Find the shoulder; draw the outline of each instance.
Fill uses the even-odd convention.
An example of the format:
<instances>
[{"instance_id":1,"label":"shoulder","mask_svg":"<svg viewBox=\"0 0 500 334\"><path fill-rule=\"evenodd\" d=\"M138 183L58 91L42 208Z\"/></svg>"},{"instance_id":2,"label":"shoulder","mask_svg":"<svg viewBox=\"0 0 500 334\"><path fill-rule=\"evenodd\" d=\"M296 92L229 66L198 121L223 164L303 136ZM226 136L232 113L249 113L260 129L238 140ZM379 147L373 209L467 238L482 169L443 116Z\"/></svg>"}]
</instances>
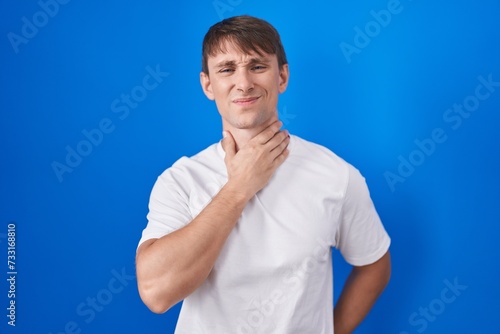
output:
<instances>
[{"instance_id":1,"label":"shoulder","mask_svg":"<svg viewBox=\"0 0 500 334\"><path fill-rule=\"evenodd\" d=\"M338 172L340 171L347 172L350 164L331 150L323 145L309 141L300 137L291 134L292 144L291 151L292 155L299 159L310 162L324 165Z\"/></svg>"},{"instance_id":2,"label":"shoulder","mask_svg":"<svg viewBox=\"0 0 500 334\"><path fill-rule=\"evenodd\" d=\"M339 156L336 155L333 151L326 147L322 145L305 139L295 135L291 135L292 143L293 147L299 152L303 154L308 154L306 153L314 154L318 154L335 159L342 160Z\"/></svg>"},{"instance_id":3,"label":"shoulder","mask_svg":"<svg viewBox=\"0 0 500 334\"><path fill-rule=\"evenodd\" d=\"M191 177L196 174L205 173L210 170L215 171L219 171L221 166L223 163L223 156L221 152L220 143L214 143L201 151L191 156L182 156L160 174L158 180L178 180Z\"/></svg>"},{"instance_id":4,"label":"shoulder","mask_svg":"<svg viewBox=\"0 0 500 334\"><path fill-rule=\"evenodd\" d=\"M223 158L220 152L220 143L214 143L201 151L191 156L183 156L176 161L174 163L171 167L166 170L167 171L170 169L176 169L195 168L199 165L210 165L217 161Z\"/></svg>"},{"instance_id":5,"label":"shoulder","mask_svg":"<svg viewBox=\"0 0 500 334\"><path fill-rule=\"evenodd\" d=\"M328 148L320 144L309 141L297 136L293 135L291 137L292 140L290 150L289 163L302 171L307 171L310 178L319 182L323 182L327 185L336 185L335 188L343 195L347 191L348 185L353 179L358 180L361 176L358 170L348 162Z\"/></svg>"}]
</instances>

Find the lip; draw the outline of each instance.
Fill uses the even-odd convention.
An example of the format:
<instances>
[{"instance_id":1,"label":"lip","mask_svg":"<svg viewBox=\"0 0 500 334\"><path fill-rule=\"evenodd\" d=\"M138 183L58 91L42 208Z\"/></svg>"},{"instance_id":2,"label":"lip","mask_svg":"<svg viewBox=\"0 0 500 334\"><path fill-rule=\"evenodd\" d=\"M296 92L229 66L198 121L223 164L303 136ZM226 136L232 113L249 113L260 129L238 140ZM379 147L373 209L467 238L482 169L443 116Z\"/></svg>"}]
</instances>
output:
<instances>
[{"instance_id":1,"label":"lip","mask_svg":"<svg viewBox=\"0 0 500 334\"><path fill-rule=\"evenodd\" d=\"M257 96L255 97L250 97L234 99L232 102L238 105L243 106L247 106L252 104L256 102L260 97L261 96Z\"/></svg>"}]
</instances>

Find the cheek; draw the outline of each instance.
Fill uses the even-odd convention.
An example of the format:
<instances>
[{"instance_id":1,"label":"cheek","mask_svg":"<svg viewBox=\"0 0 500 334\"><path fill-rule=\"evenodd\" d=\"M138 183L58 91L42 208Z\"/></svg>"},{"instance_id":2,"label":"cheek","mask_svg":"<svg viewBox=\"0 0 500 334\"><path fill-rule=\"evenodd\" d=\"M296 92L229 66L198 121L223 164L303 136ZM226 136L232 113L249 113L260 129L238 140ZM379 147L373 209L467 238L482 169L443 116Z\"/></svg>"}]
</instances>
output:
<instances>
[{"instance_id":1,"label":"cheek","mask_svg":"<svg viewBox=\"0 0 500 334\"><path fill-rule=\"evenodd\" d=\"M223 100L223 99L227 99L230 92L230 89L227 87L229 86L222 83L218 83L218 84L213 86L213 93L215 98Z\"/></svg>"}]
</instances>

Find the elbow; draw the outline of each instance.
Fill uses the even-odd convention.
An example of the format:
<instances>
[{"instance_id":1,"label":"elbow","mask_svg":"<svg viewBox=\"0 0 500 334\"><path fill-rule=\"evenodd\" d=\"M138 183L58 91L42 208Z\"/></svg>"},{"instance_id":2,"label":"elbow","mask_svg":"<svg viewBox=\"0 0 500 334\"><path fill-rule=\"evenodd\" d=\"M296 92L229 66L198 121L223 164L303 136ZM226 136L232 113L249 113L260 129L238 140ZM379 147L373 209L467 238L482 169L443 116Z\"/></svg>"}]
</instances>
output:
<instances>
[{"instance_id":1,"label":"elbow","mask_svg":"<svg viewBox=\"0 0 500 334\"><path fill-rule=\"evenodd\" d=\"M150 274L152 272L150 261L148 262L144 255L146 248L150 246L155 240L148 240L139 247L136 258L136 268L137 286L140 297L143 302L153 313L162 314L168 311L175 303L169 297L168 288L164 282L167 281L164 277L156 277Z\"/></svg>"},{"instance_id":2,"label":"elbow","mask_svg":"<svg viewBox=\"0 0 500 334\"><path fill-rule=\"evenodd\" d=\"M159 291L151 286L147 287L143 286L139 281L138 286L139 294L143 303L147 306L149 310L156 314L162 314L168 311L171 307L176 304L168 300L168 298L162 297Z\"/></svg>"},{"instance_id":3,"label":"elbow","mask_svg":"<svg viewBox=\"0 0 500 334\"><path fill-rule=\"evenodd\" d=\"M176 304L176 302L172 300L169 288L165 283L160 283L158 278L147 277L144 272L138 264L137 273L137 284L138 290L140 297L143 302L153 313L160 314L167 312L170 308ZM165 279L161 279L161 281L165 282Z\"/></svg>"},{"instance_id":4,"label":"elbow","mask_svg":"<svg viewBox=\"0 0 500 334\"><path fill-rule=\"evenodd\" d=\"M145 304L148 308L150 310L154 313L157 314L162 314L166 312L170 309L171 306L166 305L159 303L149 303L149 304L145 302Z\"/></svg>"}]
</instances>

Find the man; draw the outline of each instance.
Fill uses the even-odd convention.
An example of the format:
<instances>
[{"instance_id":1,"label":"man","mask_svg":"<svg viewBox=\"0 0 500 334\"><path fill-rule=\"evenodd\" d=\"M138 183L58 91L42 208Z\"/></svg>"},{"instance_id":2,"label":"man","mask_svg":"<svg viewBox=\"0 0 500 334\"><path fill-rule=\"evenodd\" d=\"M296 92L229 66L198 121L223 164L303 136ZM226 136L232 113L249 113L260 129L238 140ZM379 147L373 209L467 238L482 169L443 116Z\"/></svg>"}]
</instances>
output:
<instances>
[{"instance_id":1,"label":"man","mask_svg":"<svg viewBox=\"0 0 500 334\"><path fill-rule=\"evenodd\" d=\"M278 95L286 90L290 72L278 32L268 22L249 16L238 16L221 21L210 28L203 41L201 85L206 96L215 102L222 119L224 139L190 158L183 157L159 177L151 193L147 226L143 232L137 252L137 275L139 292L144 302L153 312L162 313L180 301L184 300L176 328L176 334L225 334L244 333L289 334L293 333L332 334L334 325L336 334L351 333L364 318L388 282L390 274L389 239L375 210L364 180L356 169L327 149L280 130L282 123L278 120L277 109ZM332 247L338 248L346 260L354 266L333 313Z\"/></svg>"}]
</instances>

